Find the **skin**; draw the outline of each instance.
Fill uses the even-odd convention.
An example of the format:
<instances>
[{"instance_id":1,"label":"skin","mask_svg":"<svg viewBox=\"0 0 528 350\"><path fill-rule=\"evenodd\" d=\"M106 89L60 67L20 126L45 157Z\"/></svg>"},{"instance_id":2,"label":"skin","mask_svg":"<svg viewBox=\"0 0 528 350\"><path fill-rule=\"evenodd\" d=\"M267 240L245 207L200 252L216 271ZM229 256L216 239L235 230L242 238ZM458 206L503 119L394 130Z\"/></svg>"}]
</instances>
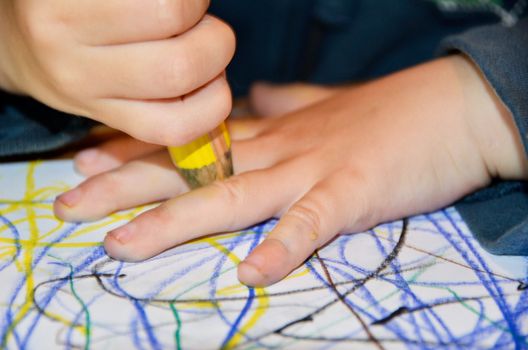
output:
<instances>
[{"instance_id":1,"label":"skin","mask_svg":"<svg viewBox=\"0 0 528 350\"><path fill-rule=\"evenodd\" d=\"M223 72L234 54L235 40L231 28L218 19L206 14L210 0L5 0L0 3L0 88L12 92L31 96L52 107L69 113L88 117L125 132L140 140L161 145L177 145L185 143L210 130L227 117L231 108L231 94Z\"/></svg>"},{"instance_id":2,"label":"skin","mask_svg":"<svg viewBox=\"0 0 528 350\"><path fill-rule=\"evenodd\" d=\"M57 217L70 221L97 220L112 212L146 203L161 201L159 206L140 215L129 223L109 233L104 242L107 253L118 260L135 261L146 259L174 246L204 235L241 229L271 217L280 217L279 223L266 238L238 267L239 281L252 286L266 286L279 281L337 235L346 232L359 232L382 222L441 208L472 192L489 184L492 179L528 179L528 165L519 136L510 114L472 63L462 56L453 55L417 66L365 84L331 89L298 85L278 87L259 85L252 90L250 100L260 118L234 120L230 124L233 140L233 155L236 175L224 182L219 182L190 192L175 171L165 150L124 137L107 142L99 147L79 153L75 160L77 168L90 178L76 188L58 197L54 205Z\"/></svg>"}]
</instances>

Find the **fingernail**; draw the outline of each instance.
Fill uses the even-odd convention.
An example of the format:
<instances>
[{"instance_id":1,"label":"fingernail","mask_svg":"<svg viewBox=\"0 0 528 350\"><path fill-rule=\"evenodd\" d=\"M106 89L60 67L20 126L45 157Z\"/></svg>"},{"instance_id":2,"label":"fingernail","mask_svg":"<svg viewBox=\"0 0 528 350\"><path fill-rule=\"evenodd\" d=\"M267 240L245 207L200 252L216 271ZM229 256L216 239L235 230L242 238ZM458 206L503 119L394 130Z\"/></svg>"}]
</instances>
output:
<instances>
[{"instance_id":1,"label":"fingernail","mask_svg":"<svg viewBox=\"0 0 528 350\"><path fill-rule=\"evenodd\" d=\"M258 267L253 264L250 259L246 259L239 264L238 269L238 277L241 282L246 285L255 287L264 285L266 278L260 271Z\"/></svg>"},{"instance_id":2,"label":"fingernail","mask_svg":"<svg viewBox=\"0 0 528 350\"><path fill-rule=\"evenodd\" d=\"M81 163L85 164L89 164L93 163L97 161L100 155L100 153L97 149L91 148L82 151L78 153L75 157L75 161Z\"/></svg>"},{"instance_id":3,"label":"fingernail","mask_svg":"<svg viewBox=\"0 0 528 350\"><path fill-rule=\"evenodd\" d=\"M80 202L82 195L81 190L77 188L75 188L58 196L57 199L59 201L66 206L71 208Z\"/></svg>"},{"instance_id":4,"label":"fingernail","mask_svg":"<svg viewBox=\"0 0 528 350\"><path fill-rule=\"evenodd\" d=\"M131 224L128 224L128 225L118 228L107 233L109 234L106 234L119 242L119 243L124 244L125 244L131 240L133 236L132 233Z\"/></svg>"}]
</instances>

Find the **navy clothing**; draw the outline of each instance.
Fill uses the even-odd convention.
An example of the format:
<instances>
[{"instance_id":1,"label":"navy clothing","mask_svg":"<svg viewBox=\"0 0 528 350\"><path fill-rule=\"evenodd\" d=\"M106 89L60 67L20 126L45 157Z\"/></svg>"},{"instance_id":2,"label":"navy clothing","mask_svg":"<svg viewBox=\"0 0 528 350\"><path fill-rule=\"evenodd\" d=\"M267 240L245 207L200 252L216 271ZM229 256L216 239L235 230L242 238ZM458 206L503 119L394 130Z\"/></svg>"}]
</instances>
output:
<instances>
[{"instance_id":1,"label":"navy clothing","mask_svg":"<svg viewBox=\"0 0 528 350\"><path fill-rule=\"evenodd\" d=\"M256 0L249 1L231 0L213 0L211 8L214 12L233 26L237 34L237 52L229 70L229 78L236 95L244 94L252 81L261 80L276 82L309 81L317 83L338 83L371 79L432 59L442 39L454 34L460 34L469 29L483 25L500 23L501 19L484 7L466 8L462 6L459 10L443 10L441 5L445 0L377 0ZM458 0L463 3L485 3L487 0ZM457 0L446 0L454 4Z\"/></svg>"},{"instance_id":2,"label":"navy clothing","mask_svg":"<svg viewBox=\"0 0 528 350\"><path fill-rule=\"evenodd\" d=\"M279 82L305 81L328 84L361 81L381 76L451 52L462 52L475 62L503 102L513 114L525 147L528 151L528 35L527 2L522 0L296 0L212 0L211 11L231 24L237 33L238 46L236 55L227 72L235 95L244 95L252 82L259 80ZM528 191L526 183L512 182L499 182L457 203L457 208L484 247L495 253L528 255ZM48 109L37 103L4 94L0 101L0 156L48 149L62 145L81 135L89 128L89 124L78 117L69 117Z\"/></svg>"},{"instance_id":3,"label":"navy clothing","mask_svg":"<svg viewBox=\"0 0 528 350\"><path fill-rule=\"evenodd\" d=\"M478 27L456 36L450 37L443 41L440 47L441 52L460 51L473 60L480 69L496 93L511 112L514 117L523 142L526 154L528 154L528 20L526 18L510 28L498 25ZM483 247L494 254L528 255L528 183L499 182L462 200L456 207L476 236Z\"/></svg>"},{"instance_id":4,"label":"navy clothing","mask_svg":"<svg viewBox=\"0 0 528 350\"><path fill-rule=\"evenodd\" d=\"M11 95L0 90L0 157L7 156L16 156L54 150L71 142L78 140L87 134L89 130L95 123L85 118L77 117L51 109L46 106L27 97Z\"/></svg>"}]
</instances>

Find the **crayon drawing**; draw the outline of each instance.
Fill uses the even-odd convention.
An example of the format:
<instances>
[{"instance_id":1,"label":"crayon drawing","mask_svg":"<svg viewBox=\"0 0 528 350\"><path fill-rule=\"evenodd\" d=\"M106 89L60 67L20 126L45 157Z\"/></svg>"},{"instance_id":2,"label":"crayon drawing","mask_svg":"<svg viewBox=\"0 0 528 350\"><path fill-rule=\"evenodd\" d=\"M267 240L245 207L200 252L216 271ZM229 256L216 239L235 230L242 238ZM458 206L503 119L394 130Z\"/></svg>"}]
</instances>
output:
<instances>
[{"instance_id":1,"label":"crayon drawing","mask_svg":"<svg viewBox=\"0 0 528 350\"><path fill-rule=\"evenodd\" d=\"M236 278L236 266L263 238L276 222L272 220L240 232L211 237L179 246L145 262L136 264L122 263L107 257L100 243L106 232L136 215L141 209L115 214L99 222L84 224L58 222L52 214L53 197L82 180L73 171L71 161L0 164L0 348L15 349L308 349L489 349L527 349L528 309L526 274L527 260L521 257L493 257L480 248L455 210L450 208L431 214L385 224L364 233L343 235L315 254L285 280L271 287L253 289L240 285Z\"/></svg>"}]
</instances>

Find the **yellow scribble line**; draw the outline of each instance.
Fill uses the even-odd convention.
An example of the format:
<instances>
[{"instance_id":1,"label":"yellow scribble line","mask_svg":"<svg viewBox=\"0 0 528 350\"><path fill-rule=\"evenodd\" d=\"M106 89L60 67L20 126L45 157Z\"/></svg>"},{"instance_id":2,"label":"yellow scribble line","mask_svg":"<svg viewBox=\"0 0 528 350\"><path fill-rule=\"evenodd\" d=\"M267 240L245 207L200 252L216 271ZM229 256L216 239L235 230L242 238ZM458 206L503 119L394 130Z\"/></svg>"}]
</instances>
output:
<instances>
[{"instance_id":1,"label":"yellow scribble line","mask_svg":"<svg viewBox=\"0 0 528 350\"><path fill-rule=\"evenodd\" d=\"M226 349L230 349L234 348L243 340L243 336L255 326L258 321L266 312L269 307L269 298L264 288L255 288L256 299L258 303L257 307L254 310L253 314L249 320L243 325L240 328L225 346ZM227 248L219 243L217 242L221 237L204 238L203 241L208 243L215 248L228 257L236 266L242 261Z\"/></svg>"},{"instance_id":2,"label":"yellow scribble line","mask_svg":"<svg viewBox=\"0 0 528 350\"><path fill-rule=\"evenodd\" d=\"M25 274L26 282L26 294L25 299L8 330L2 342L2 346L8 343L9 337L18 324L26 316L33 306L34 278L32 266L34 250L38 241L38 229L36 223L34 207L30 206L26 206L26 210L30 233L30 237L29 241L22 245L24 249L24 253L22 267L17 261L17 264ZM31 162L28 166L28 170L26 178L26 191L24 197L24 201L30 201L33 199L35 186L34 177L35 168L40 162Z\"/></svg>"},{"instance_id":3,"label":"yellow scribble line","mask_svg":"<svg viewBox=\"0 0 528 350\"><path fill-rule=\"evenodd\" d=\"M6 243L15 244L17 241L22 247L26 247L29 245L36 247L34 248L48 247L52 246L58 248L76 248L95 247L100 246L104 243L100 242L60 242L56 243L50 242L42 242L40 241L34 242L31 240L18 240L11 238L4 238L0 237L0 243Z\"/></svg>"},{"instance_id":4,"label":"yellow scribble line","mask_svg":"<svg viewBox=\"0 0 528 350\"><path fill-rule=\"evenodd\" d=\"M9 258L15 254L18 246L22 252L14 262L14 267L25 277L25 283L20 296L21 301L17 306L12 322L0 342L0 349L6 347L18 326L34 309L34 290L36 283L36 277L33 266L37 248L87 248L101 246L102 241L92 241L72 242L75 238L84 236L105 227L134 217L143 207L138 208L126 212L114 214L103 222L94 224L77 230L60 242L45 242L48 238L64 227L64 223L52 215L39 213L43 211L51 211L54 205L50 203L42 202L69 188L67 185L49 186L40 188L36 188L36 170L42 162L30 162L27 166L25 182L25 192L21 200L0 200L2 206L0 212L5 215L22 211L23 217L12 222L14 226L26 225L28 234L24 239L16 239L12 237L0 237L0 260ZM45 311L47 316L65 325L72 327L76 330L82 331L83 327L70 321L61 315ZM52 225L46 232L39 232L39 224L40 220L49 220ZM0 225L0 234L11 230L9 225Z\"/></svg>"}]
</instances>

